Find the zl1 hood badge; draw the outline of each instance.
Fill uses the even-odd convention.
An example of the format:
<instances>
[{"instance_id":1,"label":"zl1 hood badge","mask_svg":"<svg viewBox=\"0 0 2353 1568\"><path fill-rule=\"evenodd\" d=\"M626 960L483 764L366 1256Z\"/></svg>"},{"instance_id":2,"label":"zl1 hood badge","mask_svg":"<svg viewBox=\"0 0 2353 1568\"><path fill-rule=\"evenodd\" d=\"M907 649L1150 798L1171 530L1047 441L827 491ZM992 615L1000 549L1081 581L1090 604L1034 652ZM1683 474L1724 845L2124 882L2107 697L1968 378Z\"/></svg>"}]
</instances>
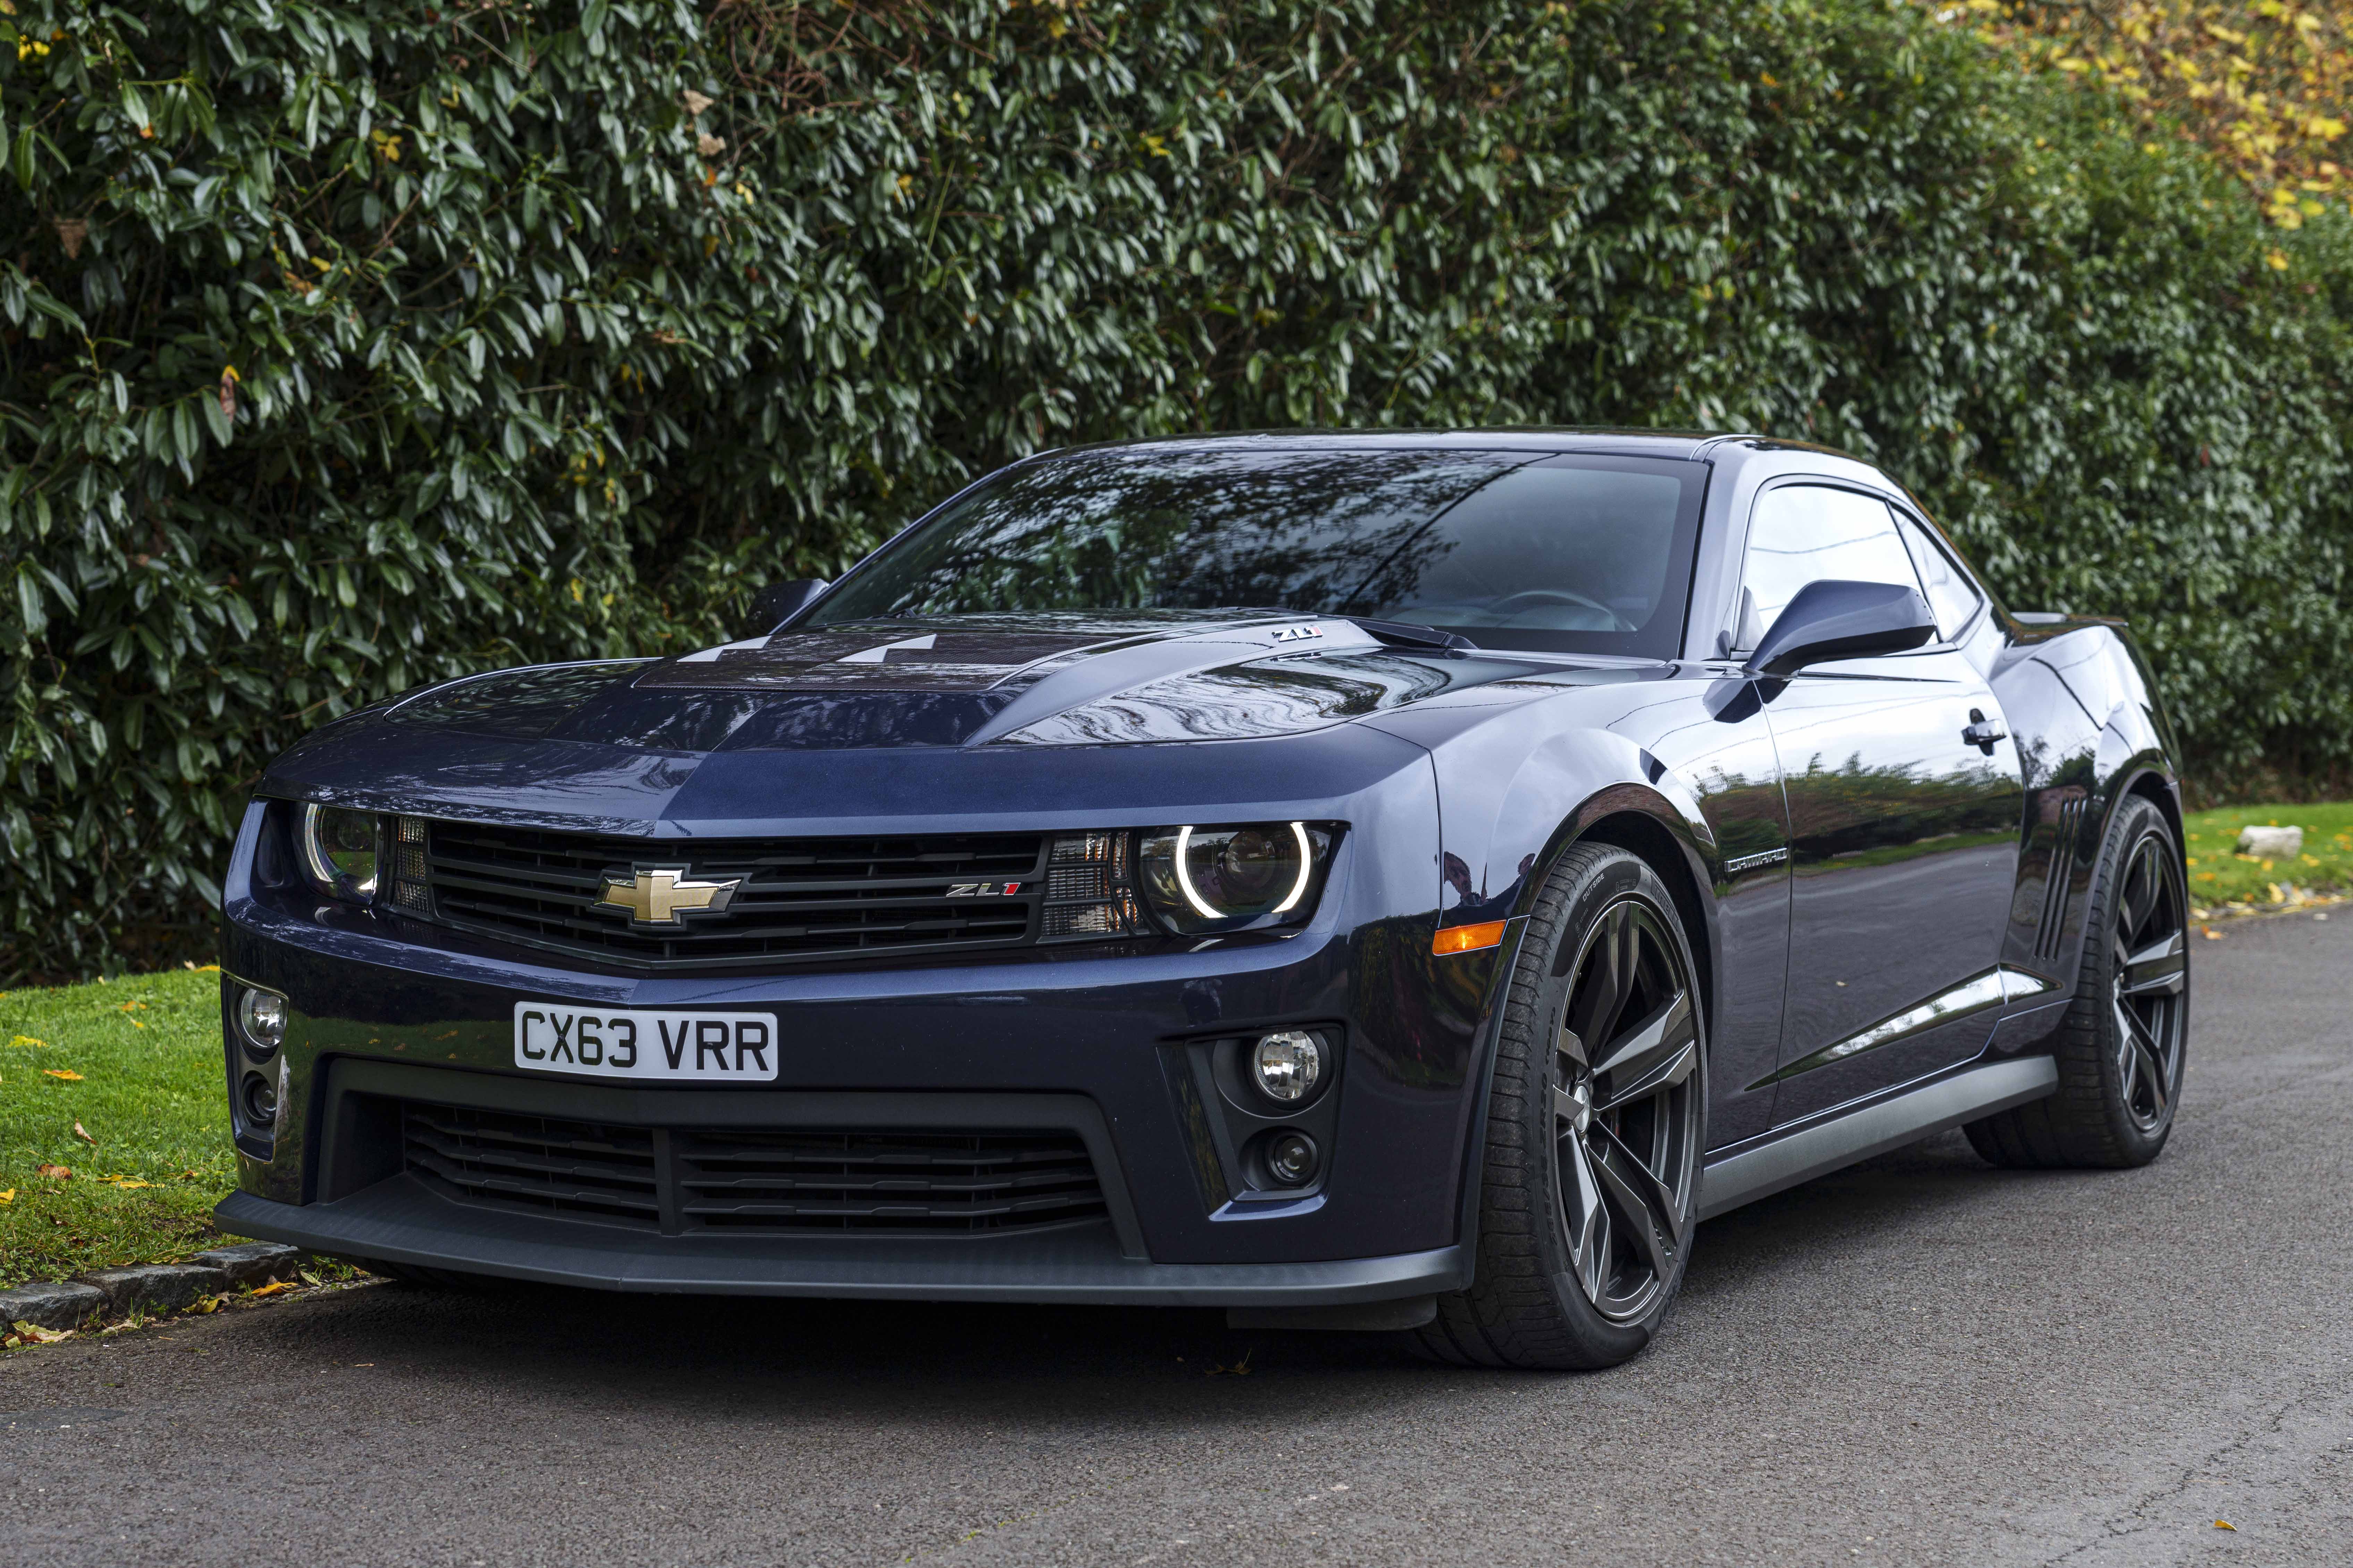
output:
<instances>
[{"instance_id":1,"label":"zl1 hood badge","mask_svg":"<svg viewBox=\"0 0 2353 1568\"><path fill-rule=\"evenodd\" d=\"M627 910L634 925L682 925L687 914L721 912L726 909L742 879L692 880L684 868L639 869L627 877L607 874L596 908Z\"/></svg>"}]
</instances>

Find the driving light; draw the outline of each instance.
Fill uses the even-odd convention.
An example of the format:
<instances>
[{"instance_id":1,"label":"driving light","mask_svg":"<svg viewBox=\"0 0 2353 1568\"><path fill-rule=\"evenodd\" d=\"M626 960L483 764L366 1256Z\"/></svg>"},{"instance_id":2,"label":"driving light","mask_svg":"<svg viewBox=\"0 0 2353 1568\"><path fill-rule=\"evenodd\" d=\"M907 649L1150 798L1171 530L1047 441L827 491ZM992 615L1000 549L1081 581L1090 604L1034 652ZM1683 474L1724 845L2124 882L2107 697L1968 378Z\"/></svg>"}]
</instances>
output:
<instances>
[{"instance_id":1,"label":"driving light","mask_svg":"<svg viewBox=\"0 0 2353 1568\"><path fill-rule=\"evenodd\" d=\"M1263 1036L1256 1044L1250 1056L1251 1076L1256 1087L1271 1100L1287 1104L1298 1103L1310 1097L1324 1075L1324 1048L1315 1036L1294 1029Z\"/></svg>"},{"instance_id":2,"label":"driving light","mask_svg":"<svg viewBox=\"0 0 2353 1568\"><path fill-rule=\"evenodd\" d=\"M287 1021L287 999L271 992L248 988L244 991L237 1005L237 1023L246 1045L247 1054L258 1059L266 1059L282 1043Z\"/></svg>"},{"instance_id":3,"label":"driving light","mask_svg":"<svg viewBox=\"0 0 2353 1568\"><path fill-rule=\"evenodd\" d=\"M1266 1161L1269 1173L1279 1185L1294 1187L1305 1184L1315 1176L1318 1164L1318 1152L1314 1142L1304 1133L1293 1131L1284 1131L1274 1135L1266 1145Z\"/></svg>"},{"instance_id":4,"label":"driving light","mask_svg":"<svg viewBox=\"0 0 2353 1568\"><path fill-rule=\"evenodd\" d=\"M312 804L302 805L297 837L303 867L311 881L322 894L353 902L368 903L375 895L377 881L378 823L375 814Z\"/></svg>"},{"instance_id":5,"label":"driving light","mask_svg":"<svg viewBox=\"0 0 2353 1568\"><path fill-rule=\"evenodd\" d=\"M259 1073L247 1073L241 1085L241 1104L248 1126L258 1132L266 1132L275 1127L279 1108L278 1096L268 1079Z\"/></svg>"},{"instance_id":6,"label":"driving light","mask_svg":"<svg viewBox=\"0 0 2353 1568\"><path fill-rule=\"evenodd\" d=\"M1185 934L1303 923L1313 911L1314 885L1328 857L1333 836L1328 830L1298 822L1224 826L1186 826L1146 834L1141 847L1142 889L1152 913L1169 928Z\"/></svg>"}]
</instances>

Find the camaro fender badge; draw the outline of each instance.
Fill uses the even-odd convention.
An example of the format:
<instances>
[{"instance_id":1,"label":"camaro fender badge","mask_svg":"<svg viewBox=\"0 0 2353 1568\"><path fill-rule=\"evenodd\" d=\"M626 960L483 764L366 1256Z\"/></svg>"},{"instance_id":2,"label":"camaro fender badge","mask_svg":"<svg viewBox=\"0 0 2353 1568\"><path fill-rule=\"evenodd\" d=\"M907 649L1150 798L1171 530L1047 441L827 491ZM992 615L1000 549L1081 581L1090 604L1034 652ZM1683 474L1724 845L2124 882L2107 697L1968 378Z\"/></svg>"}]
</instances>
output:
<instances>
[{"instance_id":1,"label":"camaro fender badge","mask_svg":"<svg viewBox=\"0 0 2353 1568\"><path fill-rule=\"evenodd\" d=\"M1293 626L1278 628L1271 633L1272 640L1279 642L1287 642L1321 638L1324 635L1319 627L1313 626Z\"/></svg>"},{"instance_id":2,"label":"camaro fender badge","mask_svg":"<svg viewBox=\"0 0 2353 1568\"><path fill-rule=\"evenodd\" d=\"M627 877L607 873L595 908L627 910L634 925L682 925L686 914L723 912L743 879L690 880L686 868L638 868Z\"/></svg>"},{"instance_id":3,"label":"camaro fender badge","mask_svg":"<svg viewBox=\"0 0 2353 1568\"><path fill-rule=\"evenodd\" d=\"M1018 881L1000 882L967 882L950 885L945 896L952 898L1017 896L1021 884Z\"/></svg>"},{"instance_id":4,"label":"camaro fender badge","mask_svg":"<svg viewBox=\"0 0 2353 1568\"><path fill-rule=\"evenodd\" d=\"M1788 857L1788 849L1784 847L1770 850L1726 860L1723 865L1725 877L1732 877L1785 861Z\"/></svg>"}]
</instances>

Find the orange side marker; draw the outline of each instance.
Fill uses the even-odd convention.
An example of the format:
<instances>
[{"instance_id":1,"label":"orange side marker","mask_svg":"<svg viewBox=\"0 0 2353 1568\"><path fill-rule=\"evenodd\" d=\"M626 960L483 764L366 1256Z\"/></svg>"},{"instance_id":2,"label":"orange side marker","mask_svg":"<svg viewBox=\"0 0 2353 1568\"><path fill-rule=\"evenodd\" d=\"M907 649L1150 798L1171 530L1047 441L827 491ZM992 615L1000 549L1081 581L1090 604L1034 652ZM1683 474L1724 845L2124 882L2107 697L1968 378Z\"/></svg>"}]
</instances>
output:
<instances>
[{"instance_id":1,"label":"orange side marker","mask_svg":"<svg viewBox=\"0 0 2353 1568\"><path fill-rule=\"evenodd\" d=\"M1432 952L1436 956L1457 954L1499 946L1504 939L1507 921L1498 921L1440 929L1433 936Z\"/></svg>"}]
</instances>

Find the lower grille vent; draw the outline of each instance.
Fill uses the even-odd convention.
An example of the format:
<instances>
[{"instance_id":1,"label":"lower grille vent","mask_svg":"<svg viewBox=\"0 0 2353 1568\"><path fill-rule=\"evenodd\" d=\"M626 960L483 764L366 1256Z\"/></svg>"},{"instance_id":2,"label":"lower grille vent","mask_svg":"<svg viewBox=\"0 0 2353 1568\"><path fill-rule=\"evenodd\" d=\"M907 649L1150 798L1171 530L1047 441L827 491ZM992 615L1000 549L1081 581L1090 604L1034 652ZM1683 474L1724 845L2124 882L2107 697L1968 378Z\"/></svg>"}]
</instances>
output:
<instances>
[{"instance_id":1,"label":"lower grille vent","mask_svg":"<svg viewBox=\"0 0 2353 1568\"><path fill-rule=\"evenodd\" d=\"M1103 1218L1108 1210L1084 1141L1067 1131L673 1130L616 1126L410 1102L403 1106L403 1143L407 1171L453 1200L512 1210L665 1233L786 1234L825 1233L968 1234L1021 1231Z\"/></svg>"}]
</instances>

